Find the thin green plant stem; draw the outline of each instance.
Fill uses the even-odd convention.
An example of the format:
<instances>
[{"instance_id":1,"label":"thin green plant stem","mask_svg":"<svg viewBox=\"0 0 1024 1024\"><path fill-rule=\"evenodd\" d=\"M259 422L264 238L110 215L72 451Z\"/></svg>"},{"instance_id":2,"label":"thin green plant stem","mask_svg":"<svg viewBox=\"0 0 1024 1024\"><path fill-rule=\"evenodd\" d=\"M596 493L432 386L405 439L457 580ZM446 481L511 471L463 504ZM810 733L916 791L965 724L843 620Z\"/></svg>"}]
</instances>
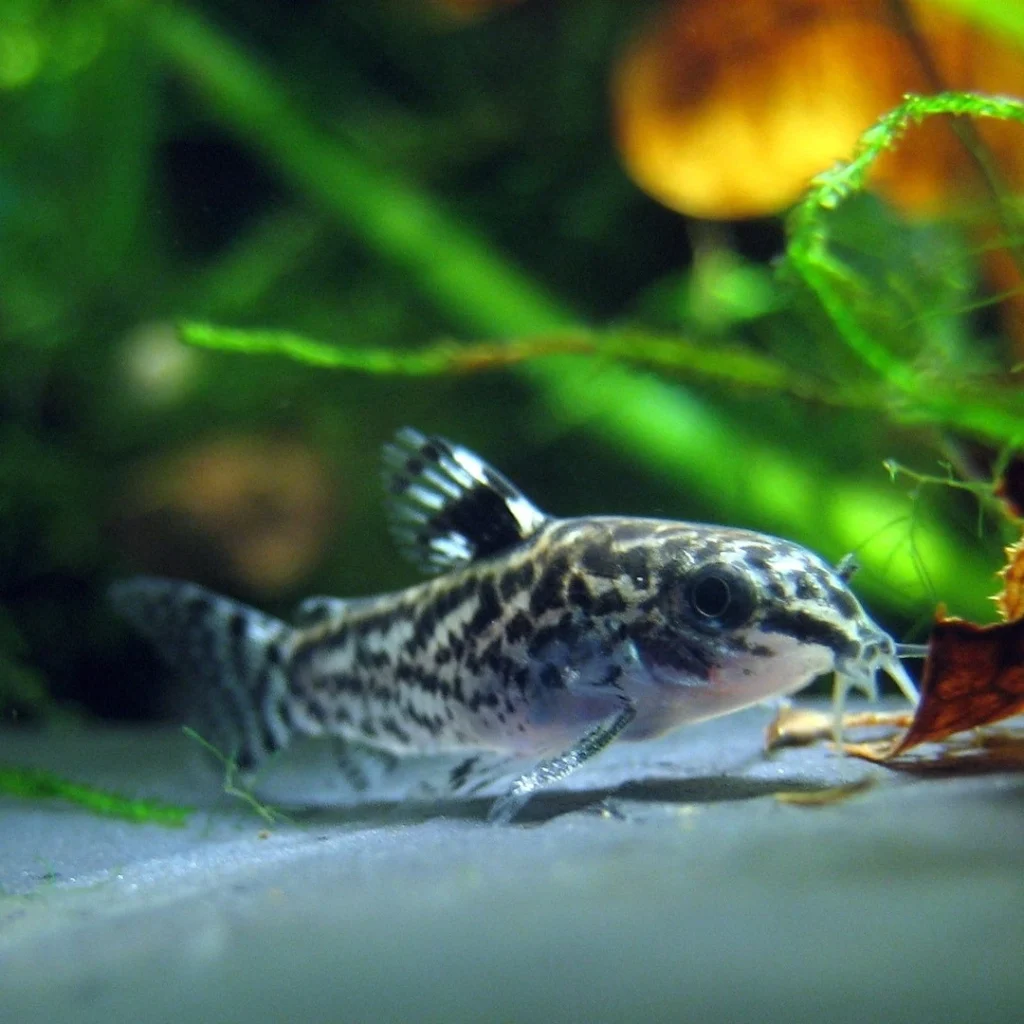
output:
<instances>
[{"instance_id":1,"label":"thin green plant stem","mask_svg":"<svg viewBox=\"0 0 1024 1024\"><path fill-rule=\"evenodd\" d=\"M569 354L601 357L641 364L737 386L786 393L815 402L846 407L884 408L884 395L879 389L854 385L828 385L793 372L775 360L735 346L704 346L682 337L658 336L642 331L571 331L530 337L468 343L442 340L418 348L402 349L321 342L290 331L224 327L195 321L179 324L179 334L186 343L202 348L280 356L318 367L386 375L425 376L473 373L504 368L534 360Z\"/></svg>"},{"instance_id":2,"label":"thin green plant stem","mask_svg":"<svg viewBox=\"0 0 1024 1024\"><path fill-rule=\"evenodd\" d=\"M238 768L234 759L226 755L192 728L185 725L181 730L190 739L196 742L216 760L221 764L224 770L223 785L223 792L230 797L240 800L248 806L270 826L281 822L294 823L288 816L262 802L256 797L251 788L238 782Z\"/></svg>"}]
</instances>

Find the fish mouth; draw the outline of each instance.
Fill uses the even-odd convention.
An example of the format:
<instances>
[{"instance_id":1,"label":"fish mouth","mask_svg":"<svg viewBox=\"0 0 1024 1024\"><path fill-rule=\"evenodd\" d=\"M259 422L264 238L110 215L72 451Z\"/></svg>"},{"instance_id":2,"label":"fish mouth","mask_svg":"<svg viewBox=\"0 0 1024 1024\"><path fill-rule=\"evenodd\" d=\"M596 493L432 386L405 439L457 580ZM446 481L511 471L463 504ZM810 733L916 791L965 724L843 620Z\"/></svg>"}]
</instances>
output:
<instances>
[{"instance_id":1,"label":"fish mouth","mask_svg":"<svg viewBox=\"0 0 1024 1024\"><path fill-rule=\"evenodd\" d=\"M878 700L878 672L884 672L897 686L910 703L916 707L919 700L919 693L916 685L899 658L920 656L917 645L895 645L889 636L884 634L864 647L871 654L837 661L835 673L834 701L839 714L850 689L859 689L870 701Z\"/></svg>"}]
</instances>

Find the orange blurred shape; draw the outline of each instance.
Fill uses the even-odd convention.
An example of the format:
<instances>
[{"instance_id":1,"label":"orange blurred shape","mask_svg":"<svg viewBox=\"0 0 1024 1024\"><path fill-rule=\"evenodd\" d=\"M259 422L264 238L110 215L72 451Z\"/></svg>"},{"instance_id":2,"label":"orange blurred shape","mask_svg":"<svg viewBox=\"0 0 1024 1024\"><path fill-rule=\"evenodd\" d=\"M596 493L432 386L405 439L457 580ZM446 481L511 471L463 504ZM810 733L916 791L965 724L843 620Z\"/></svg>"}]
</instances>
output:
<instances>
[{"instance_id":1,"label":"orange blurred shape","mask_svg":"<svg viewBox=\"0 0 1024 1024\"><path fill-rule=\"evenodd\" d=\"M909 92L933 93L942 88L1024 93L1024 52L930 5L908 2L904 6L938 79L923 67L921 50L894 20L894 3L876 0L675 0L648 24L621 58L612 84L618 140L629 173L652 197L680 212L698 217L729 219L774 214L794 203L815 174L852 155L858 136ZM911 131L905 141L877 163L874 184L890 199L912 213L937 213L953 200L982 195L980 178L947 121L934 119ZM976 129L995 154L1002 172L1011 183L1024 181L1024 132L1019 126L1000 122L976 123Z\"/></svg>"},{"instance_id":2,"label":"orange blurred shape","mask_svg":"<svg viewBox=\"0 0 1024 1024\"><path fill-rule=\"evenodd\" d=\"M144 466L132 482L114 525L123 547L146 569L230 589L269 593L294 585L318 563L334 526L333 491L321 458L299 441L228 434L202 441L184 452L161 456Z\"/></svg>"}]
</instances>

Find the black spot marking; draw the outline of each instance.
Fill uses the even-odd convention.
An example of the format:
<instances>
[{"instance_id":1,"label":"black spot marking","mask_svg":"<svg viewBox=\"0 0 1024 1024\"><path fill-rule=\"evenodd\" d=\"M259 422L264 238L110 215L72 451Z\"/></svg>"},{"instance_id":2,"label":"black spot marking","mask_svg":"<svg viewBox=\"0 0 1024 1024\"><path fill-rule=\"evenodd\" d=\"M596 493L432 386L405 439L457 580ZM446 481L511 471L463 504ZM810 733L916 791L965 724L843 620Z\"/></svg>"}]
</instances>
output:
<instances>
[{"instance_id":1,"label":"black spot marking","mask_svg":"<svg viewBox=\"0 0 1024 1024\"><path fill-rule=\"evenodd\" d=\"M461 662L465 652L465 642L453 633L449 631L448 638L448 643L452 651L453 659L457 662Z\"/></svg>"},{"instance_id":2,"label":"black spot marking","mask_svg":"<svg viewBox=\"0 0 1024 1024\"><path fill-rule=\"evenodd\" d=\"M554 560L542 574L531 595L530 602L530 613L538 617L548 611L560 608L563 604L563 588L568 569L568 561L563 555Z\"/></svg>"},{"instance_id":3,"label":"black spot marking","mask_svg":"<svg viewBox=\"0 0 1024 1024\"><path fill-rule=\"evenodd\" d=\"M475 636L485 630L501 616L501 605L493 581L486 578L480 585L478 597L479 605L468 625L468 631Z\"/></svg>"},{"instance_id":4,"label":"black spot marking","mask_svg":"<svg viewBox=\"0 0 1024 1024\"><path fill-rule=\"evenodd\" d=\"M257 761L256 757L248 744L244 744L234 759L237 769L243 773L250 773L255 769Z\"/></svg>"},{"instance_id":5,"label":"black spot marking","mask_svg":"<svg viewBox=\"0 0 1024 1024\"><path fill-rule=\"evenodd\" d=\"M594 599L585 579L576 573L571 579L568 587L567 594L569 604L584 611L590 611L594 603Z\"/></svg>"},{"instance_id":6,"label":"black spot marking","mask_svg":"<svg viewBox=\"0 0 1024 1024\"><path fill-rule=\"evenodd\" d=\"M565 612L560 618L556 626L556 635L558 640L571 650L580 640L582 632L589 624L581 620L572 612Z\"/></svg>"},{"instance_id":7,"label":"black spot marking","mask_svg":"<svg viewBox=\"0 0 1024 1024\"><path fill-rule=\"evenodd\" d=\"M560 639L560 633L557 625L551 625L540 629L536 631L528 646L528 655L533 658L548 655L550 647Z\"/></svg>"},{"instance_id":8,"label":"black spot marking","mask_svg":"<svg viewBox=\"0 0 1024 1024\"><path fill-rule=\"evenodd\" d=\"M786 634L802 643L821 645L831 649L837 657L847 657L857 655L858 644L836 627L802 611L794 611L779 609L770 612L759 622L759 627L763 632Z\"/></svg>"},{"instance_id":9,"label":"black spot marking","mask_svg":"<svg viewBox=\"0 0 1024 1024\"><path fill-rule=\"evenodd\" d=\"M264 751L269 755L275 753L280 749L280 745L271 731L268 723L264 721L260 725L261 740Z\"/></svg>"},{"instance_id":10,"label":"black spot marking","mask_svg":"<svg viewBox=\"0 0 1024 1024\"><path fill-rule=\"evenodd\" d=\"M431 715L420 713L410 701L403 706L402 710L407 719L420 728L432 735L437 735L443 729L443 721L440 715Z\"/></svg>"},{"instance_id":11,"label":"black spot marking","mask_svg":"<svg viewBox=\"0 0 1024 1024\"><path fill-rule=\"evenodd\" d=\"M857 601L848 590L832 586L827 591L830 605L847 619L854 620L860 617L860 609Z\"/></svg>"},{"instance_id":12,"label":"black spot marking","mask_svg":"<svg viewBox=\"0 0 1024 1024\"><path fill-rule=\"evenodd\" d=\"M361 695L364 691L364 685L362 680L356 675L349 673L334 673L331 677L334 686L339 693L346 693L354 695Z\"/></svg>"},{"instance_id":13,"label":"black spot marking","mask_svg":"<svg viewBox=\"0 0 1024 1024\"><path fill-rule=\"evenodd\" d=\"M461 762L451 770L449 777L450 788L456 790L462 786L467 780L473 769L480 760L480 755L470 757Z\"/></svg>"},{"instance_id":14,"label":"black spot marking","mask_svg":"<svg viewBox=\"0 0 1024 1024\"><path fill-rule=\"evenodd\" d=\"M610 589L598 596L593 605L592 609L593 615L600 616L622 613L626 610L627 604L621 593L615 587Z\"/></svg>"},{"instance_id":15,"label":"black spot marking","mask_svg":"<svg viewBox=\"0 0 1024 1024\"><path fill-rule=\"evenodd\" d=\"M476 712L482 707L495 708L499 702L499 697L496 692L489 690L485 691L479 690L473 693L467 705L471 711Z\"/></svg>"},{"instance_id":16,"label":"black spot marking","mask_svg":"<svg viewBox=\"0 0 1024 1024\"><path fill-rule=\"evenodd\" d=\"M638 588L645 589L649 586L650 578L649 564L646 552L640 547L635 547L621 554L621 571L630 578Z\"/></svg>"},{"instance_id":17,"label":"black spot marking","mask_svg":"<svg viewBox=\"0 0 1024 1024\"><path fill-rule=\"evenodd\" d=\"M532 621L523 611L519 611L515 615L509 622L506 627L505 634L506 639L509 644L515 644L529 638L534 633L534 625Z\"/></svg>"},{"instance_id":18,"label":"black spot marking","mask_svg":"<svg viewBox=\"0 0 1024 1024\"><path fill-rule=\"evenodd\" d=\"M481 654L479 659L481 663L493 672L499 672L503 660L502 653L502 641L500 637L491 641Z\"/></svg>"},{"instance_id":19,"label":"black spot marking","mask_svg":"<svg viewBox=\"0 0 1024 1024\"><path fill-rule=\"evenodd\" d=\"M764 570L769 569L775 553L771 547L759 545L749 545L743 548L743 557L745 562L752 567Z\"/></svg>"},{"instance_id":20,"label":"black spot marking","mask_svg":"<svg viewBox=\"0 0 1024 1024\"><path fill-rule=\"evenodd\" d=\"M515 686L519 691L521 695L525 697L526 690L529 683L529 670L525 667L521 667L515 671L513 678L513 682Z\"/></svg>"},{"instance_id":21,"label":"black spot marking","mask_svg":"<svg viewBox=\"0 0 1024 1024\"><path fill-rule=\"evenodd\" d=\"M634 637L643 657L659 665L698 679L708 679L714 660L712 650L695 643L687 643L676 633L655 628L636 630Z\"/></svg>"},{"instance_id":22,"label":"black spot marking","mask_svg":"<svg viewBox=\"0 0 1024 1024\"><path fill-rule=\"evenodd\" d=\"M534 563L530 561L524 561L519 567L506 571L501 577L499 587L502 598L507 601L512 599L519 592L528 589L536 579L536 569Z\"/></svg>"},{"instance_id":23,"label":"black spot marking","mask_svg":"<svg viewBox=\"0 0 1024 1024\"><path fill-rule=\"evenodd\" d=\"M274 708L277 717L281 720L282 724L287 731L292 732L295 728L295 724L292 713L292 706L290 701L286 698L282 696L277 699Z\"/></svg>"},{"instance_id":24,"label":"black spot marking","mask_svg":"<svg viewBox=\"0 0 1024 1024\"><path fill-rule=\"evenodd\" d=\"M351 786L357 792L363 792L369 787L369 779L359 764L347 751L343 751L337 758L337 766Z\"/></svg>"},{"instance_id":25,"label":"black spot marking","mask_svg":"<svg viewBox=\"0 0 1024 1024\"><path fill-rule=\"evenodd\" d=\"M613 557L609 548L605 545L593 543L587 546L580 557L580 563L587 572L597 576L613 579L617 578L620 572L619 562Z\"/></svg>"},{"instance_id":26,"label":"black spot marking","mask_svg":"<svg viewBox=\"0 0 1024 1024\"><path fill-rule=\"evenodd\" d=\"M378 672L389 667L391 663L391 657L386 650L372 651L363 646L356 648L354 663L358 668Z\"/></svg>"},{"instance_id":27,"label":"black spot marking","mask_svg":"<svg viewBox=\"0 0 1024 1024\"><path fill-rule=\"evenodd\" d=\"M539 674L539 680L542 686L548 689L565 689L565 683L563 675L561 671L553 665L549 664L543 667Z\"/></svg>"},{"instance_id":28,"label":"black spot marking","mask_svg":"<svg viewBox=\"0 0 1024 1024\"><path fill-rule=\"evenodd\" d=\"M380 726L381 730L397 739L400 743L407 744L411 743L411 736L409 732L402 727L394 717L389 715L381 719Z\"/></svg>"},{"instance_id":29,"label":"black spot marking","mask_svg":"<svg viewBox=\"0 0 1024 1024\"><path fill-rule=\"evenodd\" d=\"M439 614L443 614L440 601L427 604L421 611L414 624L413 632L406 646L411 653L425 648L430 641L436 628Z\"/></svg>"}]
</instances>

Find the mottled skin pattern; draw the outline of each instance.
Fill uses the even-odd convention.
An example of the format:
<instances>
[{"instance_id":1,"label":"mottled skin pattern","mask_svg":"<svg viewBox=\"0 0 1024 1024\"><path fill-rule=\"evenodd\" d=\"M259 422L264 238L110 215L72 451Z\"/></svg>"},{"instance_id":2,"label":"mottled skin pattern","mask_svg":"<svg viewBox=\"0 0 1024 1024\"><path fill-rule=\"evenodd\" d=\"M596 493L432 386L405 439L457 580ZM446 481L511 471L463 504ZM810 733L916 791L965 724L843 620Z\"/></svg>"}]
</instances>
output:
<instances>
[{"instance_id":1,"label":"mottled skin pattern","mask_svg":"<svg viewBox=\"0 0 1024 1024\"><path fill-rule=\"evenodd\" d=\"M543 517L504 478L462 449L408 431L388 450L388 484L399 543L428 569L445 574L399 593L361 600L312 599L302 605L294 628L192 585L145 579L120 584L114 596L122 610L191 676L222 741L230 741L242 769L251 769L297 734L338 736L348 745L339 765L356 790L366 791L412 756L419 760L423 785L397 791L428 794L480 792L497 778L520 774L491 815L508 821L534 789L563 777L618 736L637 740L799 689L826 671L869 690L880 667L913 693L890 637L872 623L839 574L811 552L784 540L738 529L638 518L602 517L556 520Z\"/></svg>"}]
</instances>

